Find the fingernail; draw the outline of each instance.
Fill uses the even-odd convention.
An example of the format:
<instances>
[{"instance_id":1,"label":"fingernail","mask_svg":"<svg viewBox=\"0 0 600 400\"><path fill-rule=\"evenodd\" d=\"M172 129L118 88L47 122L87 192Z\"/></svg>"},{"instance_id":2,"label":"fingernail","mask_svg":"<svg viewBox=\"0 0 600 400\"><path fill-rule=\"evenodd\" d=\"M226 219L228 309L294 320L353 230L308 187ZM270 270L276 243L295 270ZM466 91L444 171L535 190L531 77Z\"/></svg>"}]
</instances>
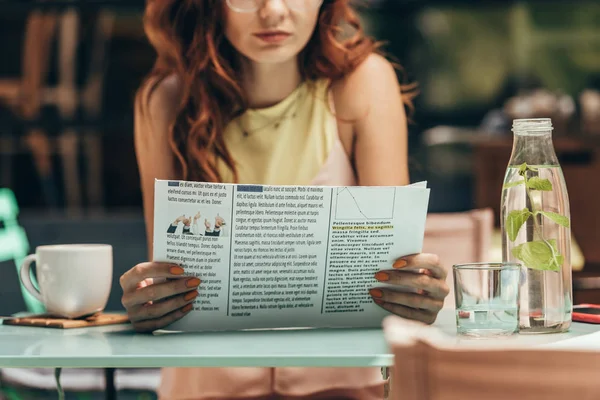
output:
<instances>
[{"instance_id":1,"label":"fingernail","mask_svg":"<svg viewBox=\"0 0 600 400\"><path fill-rule=\"evenodd\" d=\"M190 292L185 295L184 298L185 301L189 301L197 297L198 293L197 291L192 291L194 292Z\"/></svg>"},{"instance_id":2,"label":"fingernail","mask_svg":"<svg viewBox=\"0 0 600 400\"><path fill-rule=\"evenodd\" d=\"M425 293L425 291L421 289L419 289L415 292L420 295L426 294Z\"/></svg>"},{"instance_id":3,"label":"fingernail","mask_svg":"<svg viewBox=\"0 0 600 400\"><path fill-rule=\"evenodd\" d=\"M375 274L375 279L379 281L388 281L390 278L389 274L385 272L381 271Z\"/></svg>"},{"instance_id":4,"label":"fingernail","mask_svg":"<svg viewBox=\"0 0 600 400\"><path fill-rule=\"evenodd\" d=\"M395 261L393 265L393 268L397 269L405 267L407 265L407 261L402 259L398 259L400 260Z\"/></svg>"},{"instance_id":5,"label":"fingernail","mask_svg":"<svg viewBox=\"0 0 600 400\"><path fill-rule=\"evenodd\" d=\"M374 299L374 301L377 305L381 305L380 306L384 304L384 302L382 300L378 299Z\"/></svg>"},{"instance_id":6,"label":"fingernail","mask_svg":"<svg viewBox=\"0 0 600 400\"><path fill-rule=\"evenodd\" d=\"M186 286L190 288L197 287L201 283L200 279L196 278L191 278L186 281Z\"/></svg>"},{"instance_id":7,"label":"fingernail","mask_svg":"<svg viewBox=\"0 0 600 400\"><path fill-rule=\"evenodd\" d=\"M383 296L383 292L379 289L371 289L370 288L369 293L372 297L378 298L382 298Z\"/></svg>"},{"instance_id":8,"label":"fingernail","mask_svg":"<svg viewBox=\"0 0 600 400\"><path fill-rule=\"evenodd\" d=\"M182 275L184 272L183 268L182 268L178 266L173 266L169 268L169 273L173 275Z\"/></svg>"},{"instance_id":9,"label":"fingernail","mask_svg":"<svg viewBox=\"0 0 600 400\"><path fill-rule=\"evenodd\" d=\"M180 309L184 313L186 313L192 310L193 306L193 304L188 304Z\"/></svg>"}]
</instances>

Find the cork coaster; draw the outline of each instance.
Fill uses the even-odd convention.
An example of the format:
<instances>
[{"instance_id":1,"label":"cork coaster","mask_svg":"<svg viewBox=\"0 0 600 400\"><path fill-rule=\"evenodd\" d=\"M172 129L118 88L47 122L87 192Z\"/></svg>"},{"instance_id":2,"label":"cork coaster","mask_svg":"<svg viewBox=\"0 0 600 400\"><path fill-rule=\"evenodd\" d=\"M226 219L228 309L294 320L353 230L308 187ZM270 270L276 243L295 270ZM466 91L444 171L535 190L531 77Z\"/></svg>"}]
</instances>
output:
<instances>
[{"instance_id":1,"label":"cork coaster","mask_svg":"<svg viewBox=\"0 0 600 400\"><path fill-rule=\"evenodd\" d=\"M26 317L17 317L3 320L2 324L9 325L27 326L65 329L80 328L122 324L128 322L127 316L122 314L112 314L98 313L87 317L79 319L71 319L59 318L50 316L38 315Z\"/></svg>"}]
</instances>

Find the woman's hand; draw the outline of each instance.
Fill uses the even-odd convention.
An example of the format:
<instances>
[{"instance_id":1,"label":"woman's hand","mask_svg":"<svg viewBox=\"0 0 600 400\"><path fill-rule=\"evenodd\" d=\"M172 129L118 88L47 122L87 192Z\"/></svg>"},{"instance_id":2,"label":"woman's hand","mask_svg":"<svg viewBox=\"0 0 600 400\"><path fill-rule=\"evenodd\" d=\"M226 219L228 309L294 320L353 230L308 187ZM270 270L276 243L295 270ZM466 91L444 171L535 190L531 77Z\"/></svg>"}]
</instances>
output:
<instances>
[{"instance_id":1,"label":"woman's hand","mask_svg":"<svg viewBox=\"0 0 600 400\"><path fill-rule=\"evenodd\" d=\"M400 258L393 265L393 269L380 271L375 274L375 278L382 283L396 285L400 288L409 289L415 292L407 292L384 288L372 288L369 292L376 304L394 314L409 319L418 320L427 324L432 324L436 319L438 313L443 306L444 299L449 294L449 289L445 281L447 274L446 269L440 265L438 256L431 254L418 254Z\"/></svg>"},{"instance_id":2,"label":"woman's hand","mask_svg":"<svg viewBox=\"0 0 600 400\"><path fill-rule=\"evenodd\" d=\"M185 277L184 270L180 267L169 263L145 262L137 265L122 275L120 279L120 284L123 290L122 303L135 330L139 332L150 332L164 327L178 320L187 314L193 307L192 303L198 294L197 288L201 282L197 277ZM153 283L158 278L167 278L166 282Z\"/></svg>"}]
</instances>

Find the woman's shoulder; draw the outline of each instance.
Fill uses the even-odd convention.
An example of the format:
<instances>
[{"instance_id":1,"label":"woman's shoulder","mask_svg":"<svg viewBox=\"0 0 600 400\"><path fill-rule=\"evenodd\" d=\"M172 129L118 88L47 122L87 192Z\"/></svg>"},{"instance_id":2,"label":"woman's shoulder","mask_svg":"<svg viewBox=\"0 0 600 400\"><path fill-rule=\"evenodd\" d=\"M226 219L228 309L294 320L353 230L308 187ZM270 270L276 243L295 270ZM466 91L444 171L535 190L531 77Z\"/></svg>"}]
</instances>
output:
<instances>
[{"instance_id":1,"label":"woman's shoulder","mask_svg":"<svg viewBox=\"0 0 600 400\"><path fill-rule=\"evenodd\" d=\"M177 111L183 91L181 79L174 74L163 77L151 77L143 84L139 91L137 100L143 111L147 111L150 115L155 116L155 112L159 115L173 113Z\"/></svg>"},{"instance_id":2,"label":"woman's shoulder","mask_svg":"<svg viewBox=\"0 0 600 400\"><path fill-rule=\"evenodd\" d=\"M143 125L148 130L155 132L165 132L176 117L179 107L180 100L182 95L182 87L181 80L175 75L169 75L165 77L153 77L147 80L141 87L136 97L135 118L137 126Z\"/></svg>"},{"instance_id":3,"label":"woman's shoulder","mask_svg":"<svg viewBox=\"0 0 600 400\"><path fill-rule=\"evenodd\" d=\"M371 103L377 100L374 94L380 91L383 92L395 87L399 92L400 88L394 67L386 58L376 53L372 53L351 72L342 78L333 82L331 87L336 113L343 119L353 120L362 118L368 110Z\"/></svg>"}]
</instances>

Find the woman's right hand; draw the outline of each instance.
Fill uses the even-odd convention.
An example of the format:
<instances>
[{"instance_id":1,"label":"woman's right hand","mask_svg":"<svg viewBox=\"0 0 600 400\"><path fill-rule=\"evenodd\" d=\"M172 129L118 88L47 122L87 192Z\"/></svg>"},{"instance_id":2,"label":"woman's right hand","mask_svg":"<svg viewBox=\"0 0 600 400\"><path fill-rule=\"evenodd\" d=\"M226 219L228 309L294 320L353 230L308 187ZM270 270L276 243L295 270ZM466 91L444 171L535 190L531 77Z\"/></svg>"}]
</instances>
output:
<instances>
[{"instance_id":1,"label":"woman's right hand","mask_svg":"<svg viewBox=\"0 0 600 400\"><path fill-rule=\"evenodd\" d=\"M150 332L163 328L185 316L193 307L192 303L198 294L197 288L202 281L192 276L185 276L184 271L181 267L169 263L151 262L145 262L137 265L122 275L120 279L120 284L123 290L122 303L135 330L139 332ZM166 282L153 283L158 278L167 278Z\"/></svg>"}]
</instances>

